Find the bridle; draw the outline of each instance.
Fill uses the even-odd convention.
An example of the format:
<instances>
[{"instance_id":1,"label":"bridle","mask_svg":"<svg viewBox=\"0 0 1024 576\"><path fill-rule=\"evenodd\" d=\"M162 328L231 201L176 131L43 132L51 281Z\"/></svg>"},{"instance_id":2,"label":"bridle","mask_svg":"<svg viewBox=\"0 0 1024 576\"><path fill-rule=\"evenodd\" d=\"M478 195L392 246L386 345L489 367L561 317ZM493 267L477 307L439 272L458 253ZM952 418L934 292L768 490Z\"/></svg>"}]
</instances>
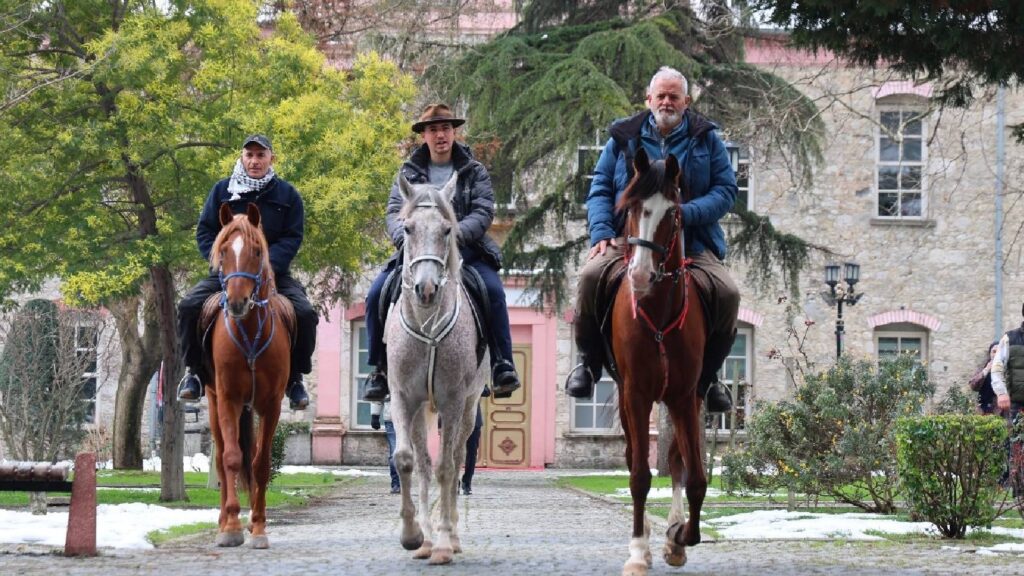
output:
<instances>
[{"instance_id":1,"label":"bridle","mask_svg":"<svg viewBox=\"0 0 1024 576\"><path fill-rule=\"evenodd\" d=\"M223 256L218 271L221 287L220 306L223 312L225 326L229 336L239 350L246 358L253 380L253 398L255 394L255 361L269 346L276 333L276 316L269 305L273 294L268 294L266 298L260 299L259 294L262 290L265 279L265 257L260 257L260 266L256 273L237 271L224 275L223 270ZM254 286L249 298L248 306L244 314L237 318L229 313L227 301L227 282L234 278L244 278L254 281ZM241 322L245 320L253 308L257 308L256 317L256 328L252 337ZM268 319L270 323L270 332L266 338L262 338Z\"/></svg>"},{"instance_id":2,"label":"bridle","mask_svg":"<svg viewBox=\"0 0 1024 576\"><path fill-rule=\"evenodd\" d=\"M434 396L434 378L438 345L452 332L460 316L462 304L461 290L456 290L455 308L445 324L438 329L440 318L432 322L440 311L440 298L438 298L438 309L425 320L418 329L411 324L405 314L404 306L399 308L399 318L402 327L407 334L430 347L427 362L427 385L428 403L431 408L436 410ZM449 280L448 262L450 253L451 242L446 240L444 255L440 257L434 254L421 255L412 259L403 270L402 277L403 298L414 288L412 281L414 265L424 262L435 262L441 267L441 279L438 284L438 293L442 290ZM441 210L440 206L433 202L420 202L415 205L416 208L430 208Z\"/></svg>"},{"instance_id":3,"label":"bridle","mask_svg":"<svg viewBox=\"0 0 1024 576\"><path fill-rule=\"evenodd\" d=\"M630 294L634 321L639 316L651 331L658 346L664 375L662 391L658 401L662 400L669 384L669 371L667 351L664 341L665 337L674 330L681 329L685 322L691 300L687 296L690 283L690 274L687 267L691 260L685 257L685 238L682 232L682 223L681 208L677 205L672 208L673 214L672 229L665 246L639 237L627 236L627 244L639 248L647 249L662 256L655 271L651 273L651 283L656 284L667 278L671 278L673 287L678 285L681 277L683 279L682 306L679 316L663 327L658 327L637 299L632 289ZM678 267L666 273L665 267L674 257L678 245ZM625 259L628 267L631 253L627 252Z\"/></svg>"}]
</instances>

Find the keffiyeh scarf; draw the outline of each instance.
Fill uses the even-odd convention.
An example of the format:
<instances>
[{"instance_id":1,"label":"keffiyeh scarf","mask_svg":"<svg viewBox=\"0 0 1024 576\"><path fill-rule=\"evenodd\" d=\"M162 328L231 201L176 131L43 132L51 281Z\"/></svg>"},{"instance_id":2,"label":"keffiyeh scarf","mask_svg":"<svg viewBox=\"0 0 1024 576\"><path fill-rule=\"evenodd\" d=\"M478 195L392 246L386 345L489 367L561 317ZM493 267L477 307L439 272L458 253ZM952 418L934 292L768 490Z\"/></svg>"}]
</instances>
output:
<instances>
[{"instance_id":1,"label":"keffiyeh scarf","mask_svg":"<svg viewBox=\"0 0 1024 576\"><path fill-rule=\"evenodd\" d=\"M260 190L265 186L276 176L272 166L263 178L255 179L248 176L240 159L237 159L227 189L231 196L228 201L235 201L252 192Z\"/></svg>"}]
</instances>

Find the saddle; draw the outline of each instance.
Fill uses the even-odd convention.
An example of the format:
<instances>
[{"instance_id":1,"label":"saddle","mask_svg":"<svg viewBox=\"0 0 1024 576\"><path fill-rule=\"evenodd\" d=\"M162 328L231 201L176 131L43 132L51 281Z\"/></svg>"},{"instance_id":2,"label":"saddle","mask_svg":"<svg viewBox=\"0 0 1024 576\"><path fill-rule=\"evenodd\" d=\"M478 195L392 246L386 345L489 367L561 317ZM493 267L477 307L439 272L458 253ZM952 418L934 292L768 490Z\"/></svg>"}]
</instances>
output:
<instances>
[{"instance_id":1,"label":"saddle","mask_svg":"<svg viewBox=\"0 0 1024 576\"><path fill-rule=\"evenodd\" d=\"M474 268L467 266L462 266L462 284L468 296L478 336L476 351L477 364L481 363L490 339L491 327L490 314L490 303L486 287L481 276ZM401 294L402 286L401 277L402 265L398 262L387 276L383 285L377 312L381 327L385 325L389 312Z\"/></svg>"},{"instance_id":2,"label":"saddle","mask_svg":"<svg viewBox=\"0 0 1024 576\"><path fill-rule=\"evenodd\" d=\"M604 354L604 367L609 375L617 382L622 381L614 359L612 333L612 310L618 292L625 277L627 268L623 266L609 266L599 280L597 294L596 311ZM710 318L711 306L708 295L696 285L702 312L705 318ZM710 323L705 323L705 330L709 329Z\"/></svg>"},{"instance_id":3,"label":"saddle","mask_svg":"<svg viewBox=\"0 0 1024 576\"><path fill-rule=\"evenodd\" d=\"M222 313L221 300L223 292L218 291L210 295L204 302L197 327L203 351L204 363L209 371L209 360L212 356L212 340L210 336L217 315ZM294 348L297 330L297 324L293 306L286 296L276 293L271 296L271 303L281 327L287 331L290 337L290 343ZM206 378L202 378L203 382L207 382Z\"/></svg>"}]
</instances>

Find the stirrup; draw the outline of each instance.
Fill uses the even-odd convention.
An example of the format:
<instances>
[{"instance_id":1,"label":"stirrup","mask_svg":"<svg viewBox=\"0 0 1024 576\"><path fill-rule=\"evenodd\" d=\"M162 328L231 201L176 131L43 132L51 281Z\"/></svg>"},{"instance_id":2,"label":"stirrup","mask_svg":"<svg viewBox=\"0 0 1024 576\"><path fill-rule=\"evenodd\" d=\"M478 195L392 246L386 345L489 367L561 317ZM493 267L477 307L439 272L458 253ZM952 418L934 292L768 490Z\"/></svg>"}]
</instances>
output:
<instances>
[{"instance_id":1,"label":"stirrup","mask_svg":"<svg viewBox=\"0 0 1024 576\"><path fill-rule=\"evenodd\" d=\"M520 381L514 365L506 360L499 360L492 368L492 393L495 399L509 398L515 391L521 387Z\"/></svg>"},{"instance_id":2,"label":"stirrup","mask_svg":"<svg viewBox=\"0 0 1024 576\"><path fill-rule=\"evenodd\" d=\"M584 363L579 363L570 372L566 379L565 386L566 393L570 396L576 398L587 398L593 395L595 376L589 366Z\"/></svg>"},{"instance_id":3,"label":"stirrup","mask_svg":"<svg viewBox=\"0 0 1024 576\"><path fill-rule=\"evenodd\" d=\"M309 405L309 396L304 386L302 376L298 375L297 377L290 379L286 391L289 401L289 406L291 410L303 410Z\"/></svg>"},{"instance_id":4,"label":"stirrup","mask_svg":"<svg viewBox=\"0 0 1024 576\"><path fill-rule=\"evenodd\" d=\"M177 398L180 402L189 403L195 403L200 401L203 396L203 384L197 375L193 373L190 369L186 368L186 372L179 383L177 390Z\"/></svg>"},{"instance_id":5,"label":"stirrup","mask_svg":"<svg viewBox=\"0 0 1024 576\"><path fill-rule=\"evenodd\" d=\"M362 400L366 401L377 402L383 402L389 393L387 378L384 372L379 367L375 367L375 369L366 377Z\"/></svg>"}]
</instances>

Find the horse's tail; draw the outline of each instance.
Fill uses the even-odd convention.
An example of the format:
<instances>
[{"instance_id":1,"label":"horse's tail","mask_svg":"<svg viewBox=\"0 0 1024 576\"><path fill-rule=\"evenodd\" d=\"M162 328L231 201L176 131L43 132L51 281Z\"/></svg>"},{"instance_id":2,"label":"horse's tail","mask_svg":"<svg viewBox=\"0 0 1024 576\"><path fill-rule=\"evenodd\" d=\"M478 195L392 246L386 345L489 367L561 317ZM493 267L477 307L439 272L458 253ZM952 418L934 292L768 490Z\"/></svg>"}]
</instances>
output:
<instances>
[{"instance_id":1,"label":"horse's tail","mask_svg":"<svg viewBox=\"0 0 1024 576\"><path fill-rule=\"evenodd\" d=\"M254 435L254 421L253 410L251 406L244 406L239 419L239 433L238 440L242 461L241 466L240 481L242 489L248 493L253 482L253 457Z\"/></svg>"}]
</instances>

